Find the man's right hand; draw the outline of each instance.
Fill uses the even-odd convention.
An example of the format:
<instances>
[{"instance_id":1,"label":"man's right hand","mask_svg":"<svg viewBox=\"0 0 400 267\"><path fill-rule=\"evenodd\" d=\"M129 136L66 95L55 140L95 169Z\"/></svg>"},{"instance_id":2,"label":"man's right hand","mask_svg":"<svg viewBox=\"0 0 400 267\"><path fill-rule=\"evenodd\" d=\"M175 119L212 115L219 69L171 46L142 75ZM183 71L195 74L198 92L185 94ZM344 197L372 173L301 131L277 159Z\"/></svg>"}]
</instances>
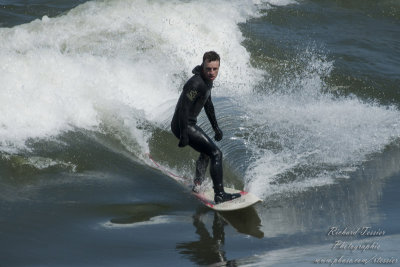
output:
<instances>
[{"instance_id":1,"label":"man's right hand","mask_svg":"<svg viewBox=\"0 0 400 267\"><path fill-rule=\"evenodd\" d=\"M189 143L189 139L187 135L185 136L181 136L178 146L180 147L184 147L188 145Z\"/></svg>"}]
</instances>

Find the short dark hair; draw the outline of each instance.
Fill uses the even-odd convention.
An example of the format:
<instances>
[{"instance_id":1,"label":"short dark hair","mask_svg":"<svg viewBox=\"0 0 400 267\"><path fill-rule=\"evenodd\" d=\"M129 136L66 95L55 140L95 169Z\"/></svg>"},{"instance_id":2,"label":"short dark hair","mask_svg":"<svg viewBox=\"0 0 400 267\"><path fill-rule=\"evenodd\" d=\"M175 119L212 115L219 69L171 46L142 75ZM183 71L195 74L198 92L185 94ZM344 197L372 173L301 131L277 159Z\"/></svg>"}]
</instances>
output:
<instances>
[{"instance_id":1,"label":"short dark hair","mask_svg":"<svg viewBox=\"0 0 400 267\"><path fill-rule=\"evenodd\" d=\"M215 61L220 61L220 56L214 51L209 51L205 53L204 52L203 59L203 64L206 61L210 61L208 62Z\"/></svg>"}]
</instances>

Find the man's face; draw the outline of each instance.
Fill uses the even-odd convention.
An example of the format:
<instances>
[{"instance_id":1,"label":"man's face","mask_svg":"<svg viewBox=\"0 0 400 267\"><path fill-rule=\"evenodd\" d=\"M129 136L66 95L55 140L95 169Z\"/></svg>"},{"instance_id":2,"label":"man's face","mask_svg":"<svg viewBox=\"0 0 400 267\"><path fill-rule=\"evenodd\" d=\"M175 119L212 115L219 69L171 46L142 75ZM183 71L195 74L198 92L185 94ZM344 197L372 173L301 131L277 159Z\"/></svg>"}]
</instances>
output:
<instances>
[{"instance_id":1,"label":"man's face","mask_svg":"<svg viewBox=\"0 0 400 267\"><path fill-rule=\"evenodd\" d=\"M219 61L209 61L205 60L203 64L203 71L204 75L207 79L211 81L215 80L218 74L220 63Z\"/></svg>"}]
</instances>

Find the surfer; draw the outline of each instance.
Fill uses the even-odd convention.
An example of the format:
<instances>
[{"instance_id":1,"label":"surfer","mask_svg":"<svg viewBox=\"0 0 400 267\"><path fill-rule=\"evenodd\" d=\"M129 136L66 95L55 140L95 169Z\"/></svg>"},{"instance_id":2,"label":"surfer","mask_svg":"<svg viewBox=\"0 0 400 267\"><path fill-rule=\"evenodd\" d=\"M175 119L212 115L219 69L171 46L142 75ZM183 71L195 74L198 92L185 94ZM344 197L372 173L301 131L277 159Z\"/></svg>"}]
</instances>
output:
<instances>
[{"instance_id":1,"label":"surfer","mask_svg":"<svg viewBox=\"0 0 400 267\"><path fill-rule=\"evenodd\" d=\"M184 147L189 145L201 154L196 162L196 170L193 191L196 192L204 180L206 170L211 160L210 173L213 183L213 187L215 195L214 199L216 203L225 202L240 197L240 194L229 194L224 191L223 182L222 155L221 151L207 134L196 124L198 116L203 107L215 133L214 139L219 142L222 138L223 134L217 123L213 104L211 98L211 90L213 86L213 82L217 77L220 65L220 57L215 51L208 51L203 56L203 61L201 65L195 67L192 72L194 75L187 81L179 98L171 124L172 131L179 140L178 147Z\"/></svg>"}]
</instances>

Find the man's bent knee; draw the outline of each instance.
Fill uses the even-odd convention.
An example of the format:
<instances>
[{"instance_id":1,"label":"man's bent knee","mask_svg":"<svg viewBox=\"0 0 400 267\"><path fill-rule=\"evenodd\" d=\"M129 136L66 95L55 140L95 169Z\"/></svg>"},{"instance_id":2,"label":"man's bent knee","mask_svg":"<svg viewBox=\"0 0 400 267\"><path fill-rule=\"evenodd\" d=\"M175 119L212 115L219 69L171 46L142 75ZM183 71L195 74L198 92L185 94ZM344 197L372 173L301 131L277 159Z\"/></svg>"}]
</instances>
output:
<instances>
[{"instance_id":1,"label":"man's bent knee","mask_svg":"<svg viewBox=\"0 0 400 267\"><path fill-rule=\"evenodd\" d=\"M211 157L216 161L222 161L222 156L223 156L222 152L218 149L217 149L213 151Z\"/></svg>"}]
</instances>

